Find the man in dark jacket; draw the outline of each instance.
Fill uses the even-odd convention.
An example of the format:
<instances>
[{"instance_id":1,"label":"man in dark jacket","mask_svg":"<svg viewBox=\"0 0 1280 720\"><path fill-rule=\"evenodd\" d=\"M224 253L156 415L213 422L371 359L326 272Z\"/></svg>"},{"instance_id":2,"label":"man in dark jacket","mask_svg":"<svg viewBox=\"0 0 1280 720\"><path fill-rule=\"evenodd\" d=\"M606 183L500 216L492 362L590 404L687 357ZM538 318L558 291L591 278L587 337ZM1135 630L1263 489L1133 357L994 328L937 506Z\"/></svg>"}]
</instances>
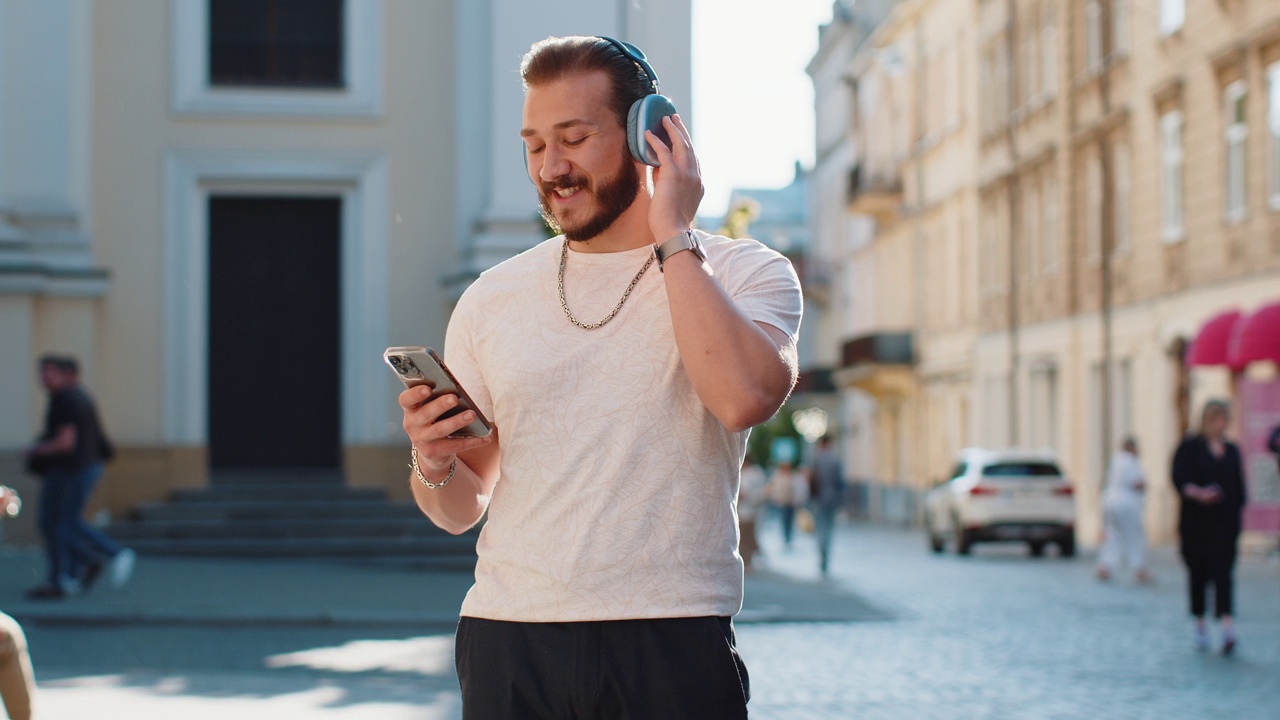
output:
<instances>
[{"instance_id":1,"label":"man in dark jacket","mask_svg":"<svg viewBox=\"0 0 1280 720\"><path fill-rule=\"evenodd\" d=\"M1247 501L1241 454L1238 447L1224 438L1230 415L1230 407L1225 401L1213 400L1207 403L1203 412L1200 433L1184 440L1177 449L1172 464L1172 479L1182 501L1179 518L1182 557L1188 569L1191 612L1195 619L1196 647L1204 650L1208 645L1205 620L1207 585L1212 584L1215 589L1215 613L1221 622L1223 654L1231 654L1236 643L1232 620L1233 608L1233 571L1242 524L1243 508Z\"/></svg>"},{"instance_id":2,"label":"man in dark jacket","mask_svg":"<svg viewBox=\"0 0 1280 720\"><path fill-rule=\"evenodd\" d=\"M832 448L832 438L828 435L823 435L819 441L808 471L811 485L810 494L814 512L815 532L820 554L820 569L823 575L828 574L830 553L838 511L842 507L845 495L846 485L843 466L839 454Z\"/></svg>"},{"instance_id":3,"label":"man in dark jacket","mask_svg":"<svg viewBox=\"0 0 1280 720\"><path fill-rule=\"evenodd\" d=\"M83 515L88 499L104 471L104 463L113 453L92 399L79 383L78 364L74 357L46 356L39 361L41 382L50 394L44 427L39 439L27 452L27 468L41 476L42 484L38 522L45 542L48 561L48 580L27 593L33 599L58 599L81 592L93 584L105 569L113 586L125 584L131 574L135 558L132 550L122 548L84 520Z\"/></svg>"}]
</instances>

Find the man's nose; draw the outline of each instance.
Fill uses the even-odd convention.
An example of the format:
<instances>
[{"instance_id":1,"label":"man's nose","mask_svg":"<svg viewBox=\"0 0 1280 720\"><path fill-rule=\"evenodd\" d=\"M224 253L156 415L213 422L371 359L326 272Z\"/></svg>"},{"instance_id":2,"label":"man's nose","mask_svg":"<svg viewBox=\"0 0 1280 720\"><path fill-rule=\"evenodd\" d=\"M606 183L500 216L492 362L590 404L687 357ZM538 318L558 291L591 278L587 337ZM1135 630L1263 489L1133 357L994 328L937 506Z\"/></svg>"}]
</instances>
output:
<instances>
[{"instance_id":1,"label":"man's nose","mask_svg":"<svg viewBox=\"0 0 1280 720\"><path fill-rule=\"evenodd\" d=\"M540 178L545 182L550 182L568 173L569 169L569 164L563 152L549 144L543 151L542 164L540 171Z\"/></svg>"}]
</instances>

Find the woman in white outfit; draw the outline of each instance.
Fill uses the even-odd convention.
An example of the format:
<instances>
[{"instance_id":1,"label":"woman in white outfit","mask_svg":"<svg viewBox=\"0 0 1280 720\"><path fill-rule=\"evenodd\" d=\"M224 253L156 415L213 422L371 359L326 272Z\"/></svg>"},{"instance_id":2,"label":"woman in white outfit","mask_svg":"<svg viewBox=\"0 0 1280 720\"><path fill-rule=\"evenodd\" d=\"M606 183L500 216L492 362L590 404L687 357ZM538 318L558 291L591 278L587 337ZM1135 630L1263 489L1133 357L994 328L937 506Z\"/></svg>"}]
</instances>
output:
<instances>
[{"instance_id":1,"label":"woman in white outfit","mask_svg":"<svg viewBox=\"0 0 1280 720\"><path fill-rule=\"evenodd\" d=\"M1098 579L1107 580L1124 561L1130 570L1135 571L1139 582L1149 582L1151 577L1146 567L1146 539L1143 525L1144 503L1146 480L1138 458L1137 441L1131 437L1124 440L1121 450L1114 455L1110 463L1103 499L1105 529L1096 572Z\"/></svg>"}]
</instances>

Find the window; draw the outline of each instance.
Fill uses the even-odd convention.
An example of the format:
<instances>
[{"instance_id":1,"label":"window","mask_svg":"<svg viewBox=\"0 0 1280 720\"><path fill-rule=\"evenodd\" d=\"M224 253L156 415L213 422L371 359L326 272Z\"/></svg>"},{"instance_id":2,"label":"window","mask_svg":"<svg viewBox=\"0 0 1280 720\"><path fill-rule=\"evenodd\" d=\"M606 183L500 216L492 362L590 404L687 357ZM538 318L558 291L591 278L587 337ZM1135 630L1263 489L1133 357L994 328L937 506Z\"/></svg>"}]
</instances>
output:
<instances>
[{"instance_id":1,"label":"window","mask_svg":"<svg viewBox=\"0 0 1280 720\"><path fill-rule=\"evenodd\" d=\"M1114 146L1113 176L1114 190L1114 242L1113 255L1126 255L1130 248L1130 173L1129 150L1127 143L1120 142Z\"/></svg>"},{"instance_id":2,"label":"window","mask_svg":"<svg viewBox=\"0 0 1280 720\"><path fill-rule=\"evenodd\" d=\"M1160 0L1159 28L1162 35L1170 35L1182 28L1185 21L1185 0Z\"/></svg>"},{"instance_id":3,"label":"window","mask_svg":"<svg viewBox=\"0 0 1280 720\"><path fill-rule=\"evenodd\" d=\"M1087 257L1092 261L1097 262L1101 257L1101 245L1103 221L1102 215L1103 193L1103 177L1100 159L1096 149L1087 158L1085 172L1086 222L1085 221Z\"/></svg>"},{"instance_id":4,"label":"window","mask_svg":"<svg viewBox=\"0 0 1280 720\"><path fill-rule=\"evenodd\" d=\"M1280 61L1268 67L1268 78L1269 100L1267 116L1268 121L1269 165L1268 173L1269 177L1270 204L1273 209L1280 210Z\"/></svg>"},{"instance_id":5,"label":"window","mask_svg":"<svg viewBox=\"0 0 1280 720\"><path fill-rule=\"evenodd\" d=\"M1247 135L1246 98L1247 93L1244 81L1235 81L1226 88L1224 95L1226 161L1226 192L1225 217L1228 222L1239 222L1245 218L1247 207L1247 198L1246 185L1247 181L1246 154Z\"/></svg>"},{"instance_id":6,"label":"window","mask_svg":"<svg viewBox=\"0 0 1280 720\"><path fill-rule=\"evenodd\" d=\"M382 117L384 110L384 76L385 0L171 0L167 4L170 17L170 99L172 111L179 115L265 116L308 118ZM439 32L433 29L423 40L431 42Z\"/></svg>"},{"instance_id":7,"label":"window","mask_svg":"<svg viewBox=\"0 0 1280 720\"><path fill-rule=\"evenodd\" d=\"M1022 70L1020 79L1021 89L1020 105L1027 108L1034 107L1037 98L1036 81L1035 75L1039 65L1035 61L1035 47L1034 36L1028 33L1025 37L1023 44L1023 51L1020 65Z\"/></svg>"},{"instance_id":8,"label":"window","mask_svg":"<svg viewBox=\"0 0 1280 720\"><path fill-rule=\"evenodd\" d=\"M1023 226L1025 256L1020 264L1024 272L1034 275L1039 270L1040 264L1039 253L1040 229L1039 225L1040 217L1040 199L1038 183L1033 176L1027 184L1023 207L1024 228Z\"/></svg>"},{"instance_id":9,"label":"window","mask_svg":"<svg viewBox=\"0 0 1280 720\"><path fill-rule=\"evenodd\" d=\"M1050 5L1044 8L1041 49L1042 59L1042 80L1046 99L1052 99L1057 93L1057 37L1054 10Z\"/></svg>"},{"instance_id":10,"label":"window","mask_svg":"<svg viewBox=\"0 0 1280 720\"><path fill-rule=\"evenodd\" d=\"M1005 461L985 466L982 473L984 477L1048 477L1057 478L1061 477L1061 472L1056 465L1046 462L1013 462Z\"/></svg>"},{"instance_id":11,"label":"window","mask_svg":"<svg viewBox=\"0 0 1280 720\"><path fill-rule=\"evenodd\" d=\"M1161 116L1160 124L1162 149L1161 156L1162 215L1163 237L1166 242L1176 242L1184 237L1183 167L1184 163L1183 138L1183 114L1179 111L1170 111Z\"/></svg>"},{"instance_id":12,"label":"window","mask_svg":"<svg viewBox=\"0 0 1280 720\"><path fill-rule=\"evenodd\" d=\"M1112 42L1111 49L1113 54L1118 57L1125 57L1129 55L1130 15L1130 0L1112 0L1111 7L1111 20Z\"/></svg>"},{"instance_id":13,"label":"window","mask_svg":"<svg viewBox=\"0 0 1280 720\"><path fill-rule=\"evenodd\" d=\"M1043 259L1043 268L1045 275L1055 275L1057 270L1058 256L1057 234L1058 228L1058 208L1057 183L1052 166L1046 176L1043 192L1043 206L1044 216L1042 228L1042 237L1043 249L1041 254Z\"/></svg>"},{"instance_id":14,"label":"window","mask_svg":"<svg viewBox=\"0 0 1280 720\"><path fill-rule=\"evenodd\" d=\"M1088 0L1085 7L1086 68L1090 76L1096 75L1102 71L1103 63L1102 10L1099 0Z\"/></svg>"},{"instance_id":15,"label":"window","mask_svg":"<svg viewBox=\"0 0 1280 720\"><path fill-rule=\"evenodd\" d=\"M1057 449L1058 375L1056 365L1044 364L1033 368L1031 373L1030 404L1030 443L1032 447Z\"/></svg>"},{"instance_id":16,"label":"window","mask_svg":"<svg viewBox=\"0 0 1280 720\"><path fill-rule=\"evenodd\" d=\"M209 0L209 83L221 87L342 88L345 84L343 73L343 9L341 0Z\"/></svg>"}]
</instances>

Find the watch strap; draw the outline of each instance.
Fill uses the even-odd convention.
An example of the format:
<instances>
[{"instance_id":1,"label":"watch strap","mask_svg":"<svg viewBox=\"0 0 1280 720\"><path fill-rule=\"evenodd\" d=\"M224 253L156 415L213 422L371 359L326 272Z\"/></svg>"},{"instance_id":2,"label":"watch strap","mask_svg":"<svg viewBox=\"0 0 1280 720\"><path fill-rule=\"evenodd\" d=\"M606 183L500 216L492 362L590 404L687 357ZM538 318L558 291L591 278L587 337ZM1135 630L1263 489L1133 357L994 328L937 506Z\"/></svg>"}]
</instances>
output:
<instances>
[{"instance_id":1,"label":"watch strap","mask_svg":"<svg viewBox=\"0 0 1280 720\"><path fill-rule=\"evenodd\" d=\"M701 260L705 260L705 254L702 250L694 230L688 229L679 234L655 246L655 254L661 271L665 261L672 256L687 249L693 251Z\"/></svg>"}]
</instances>

